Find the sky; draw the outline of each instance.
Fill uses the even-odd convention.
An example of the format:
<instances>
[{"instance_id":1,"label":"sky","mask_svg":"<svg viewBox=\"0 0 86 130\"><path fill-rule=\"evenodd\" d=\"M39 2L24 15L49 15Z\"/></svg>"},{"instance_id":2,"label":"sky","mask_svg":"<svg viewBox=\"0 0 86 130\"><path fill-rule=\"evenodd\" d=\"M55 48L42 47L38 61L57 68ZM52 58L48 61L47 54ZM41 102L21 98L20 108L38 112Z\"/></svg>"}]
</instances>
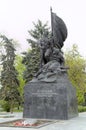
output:
<instances>
[{"instance_id":1,"label":"sky","mask_svg":"<svg viewBox=\"0 0 86 130\"><path fill-rule=\"evenodd\" d=\"M57 14L60 18L62 18L66 25L68 30L68 36L64 43L63 49L64 51L67 49L71 48L73 44L77 44L78 46L79 51L82 56L86 57L86 0L0 0L0 34L6 35L8 38L12 38L16 40L20 45L19 51L26 51L29 46L27 41L25 40L30 37L27 31L33 29L33 22L37 23L38 19L42 21L43 23L47 23L45 22L48 21L48 25L51 26L50 8L52 5L53 12Z\"/></svg>"}]
</instances>

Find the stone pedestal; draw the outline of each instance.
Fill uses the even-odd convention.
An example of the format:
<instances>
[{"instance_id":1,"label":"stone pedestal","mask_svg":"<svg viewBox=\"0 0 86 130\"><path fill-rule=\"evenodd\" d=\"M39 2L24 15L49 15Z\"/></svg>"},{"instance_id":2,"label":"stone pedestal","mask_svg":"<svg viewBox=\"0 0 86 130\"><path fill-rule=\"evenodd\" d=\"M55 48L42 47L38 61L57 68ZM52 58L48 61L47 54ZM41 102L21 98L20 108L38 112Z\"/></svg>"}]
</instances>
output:
<instances>
[{"instance_id":1,"label":"stone pedestal","mask_svg":"<svg viewBox=\"0 0 86 130\"><path fill-rule=\"evenodd\" d=\"M66 120L74 117L78 115L77 102L76 97L76 93L75 89L72 85L68 79L67 74L65 74L57 77L57 81L53 83L37 82L31 82L25 86L24 91L24 108L23 117L26 118L32 118L49 119L62 119Z\"/></svg>"}]
</instances>

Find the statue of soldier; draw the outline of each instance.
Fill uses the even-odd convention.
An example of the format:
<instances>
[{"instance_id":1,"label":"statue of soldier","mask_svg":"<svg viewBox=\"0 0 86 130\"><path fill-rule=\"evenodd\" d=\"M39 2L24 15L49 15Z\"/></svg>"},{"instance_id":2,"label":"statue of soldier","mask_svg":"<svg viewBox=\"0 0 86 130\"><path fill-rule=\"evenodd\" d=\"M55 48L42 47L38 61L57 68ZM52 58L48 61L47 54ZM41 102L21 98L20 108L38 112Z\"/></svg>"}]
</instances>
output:
<instances>
[{"instance_id":1,"label":"statue of soldier","mask_svg":"<svg viewBox=\"0 0 86 130\"><path fill-rule=\"evenodd\" d=\"M41 58L40 59L40 68L42 68L42 66L46 64L48 61L49 63L52 53L52 48L53 50L52 45L52 44L49 38L48 37L47 31L45 34L44 32L44 36L39 40L40 54Z\"/></svg>"}]
</instances>

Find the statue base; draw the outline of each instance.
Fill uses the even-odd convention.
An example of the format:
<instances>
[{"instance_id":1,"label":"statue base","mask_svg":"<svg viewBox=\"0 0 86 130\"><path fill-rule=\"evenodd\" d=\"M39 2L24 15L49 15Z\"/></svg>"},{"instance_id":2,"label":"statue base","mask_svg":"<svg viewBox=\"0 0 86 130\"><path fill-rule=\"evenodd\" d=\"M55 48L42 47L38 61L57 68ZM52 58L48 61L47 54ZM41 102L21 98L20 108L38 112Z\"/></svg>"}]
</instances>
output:
<instances>
[{"instance_id":1,"label":"statue base","mask_svg":"<svg viewBox=\"0 0 86 130\"><path fill-rule=\"evenodd\" d=\"M63 74L65 75L59 75L56 82L52 83L40 82L31 82L25 86L24 91L24 106L23 117L26 118L31 118L48 119L61 119L65 120L78 116L77 102L76 97L76 93L75 89L70 82L67 76L67 74Z\"/></svg>"}]
</instances>

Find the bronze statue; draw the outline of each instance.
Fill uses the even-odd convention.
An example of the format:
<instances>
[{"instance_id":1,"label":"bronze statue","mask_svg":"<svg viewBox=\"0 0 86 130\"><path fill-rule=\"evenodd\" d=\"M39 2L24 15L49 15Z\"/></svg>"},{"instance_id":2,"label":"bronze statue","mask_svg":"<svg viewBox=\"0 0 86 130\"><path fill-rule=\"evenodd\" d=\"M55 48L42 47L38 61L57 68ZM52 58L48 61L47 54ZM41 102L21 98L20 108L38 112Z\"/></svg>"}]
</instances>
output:
<instances>
[{"instance_id":1,"label":"bronze statue","mask_svg":"<svg viewBox=\"0 0 86 130\"><path fill-rule=\"evenodd\" d=\"M37 74L35 75L38 80L42 80L41 79L45 81L45 78L47 79L49 77L52 77L52 75L63 72L63 71L65 72L67 68L64 65L65 60L64 62L63 52L61 50L62 46L63 48L63 43L67 37L67 29L65 24L63 20L56 15L56 14L52 12L52 9L51 11L51 35L49 38L47 32L45 32L43 37L39 40L40 54L41 58L40 59L40 68ZM47 81L49 80L46 80L46 82ZM55 78L54 79L55 81Z\"/></svg>"}]
</instances>

